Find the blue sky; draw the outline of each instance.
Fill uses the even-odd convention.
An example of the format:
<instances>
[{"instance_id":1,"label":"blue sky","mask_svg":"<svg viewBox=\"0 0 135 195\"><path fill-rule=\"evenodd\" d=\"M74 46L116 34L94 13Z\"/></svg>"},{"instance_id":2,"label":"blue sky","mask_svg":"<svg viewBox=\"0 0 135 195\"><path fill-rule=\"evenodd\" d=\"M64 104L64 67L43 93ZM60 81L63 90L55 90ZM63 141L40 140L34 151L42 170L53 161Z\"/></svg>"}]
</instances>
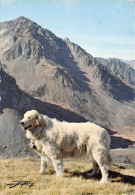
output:
<instances>
[{"instance_id":1,"label":"blue sky","mask_svg":"<svg viewBox=\"0 0 135 195\"><path fill-rule=\"evenodd\" d=\"M0 22L11 20L16 18L20 16L24 16L30 19L39 24L44 28L51 30L56 36L63 38L68 37L70 41L74 42L79 45L83 48L89 53L95 57L103 57L105 58L114 57L126 60L135 60L135 1L129 0L65 0L0 0Z\"/></svg>"}]
</instances>

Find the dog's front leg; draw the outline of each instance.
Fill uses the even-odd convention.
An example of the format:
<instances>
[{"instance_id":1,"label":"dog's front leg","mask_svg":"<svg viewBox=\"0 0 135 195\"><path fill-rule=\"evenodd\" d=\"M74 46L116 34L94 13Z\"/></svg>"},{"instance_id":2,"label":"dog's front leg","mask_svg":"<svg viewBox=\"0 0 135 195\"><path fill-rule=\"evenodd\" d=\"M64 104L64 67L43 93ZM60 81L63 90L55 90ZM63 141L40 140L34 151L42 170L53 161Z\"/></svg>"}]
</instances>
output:
<instances>
[{"instance_id":1,"label":"dog's front leg","mask_svg":"<svg viewBox=\"0 0 135 195\"><path fill-rule=\"evenodd\" d=\"M43 174L48 166L48 158L44 156L41 156L41 164L39 172L41 174Z\"/></svg>"},{"instance_id":2,"label":"dog's front leg","mask_svg":"<svg viewBox=\"0 0 135 195\"><path fill-rule=\"evenodd\" d=\"M64 168L63 163L61 159L58 155L54 155L50 157L51 160L53 164L54 168L56 172L56 176L59 177L63 175L63 170Z\"/></svg>"}]
</instances>

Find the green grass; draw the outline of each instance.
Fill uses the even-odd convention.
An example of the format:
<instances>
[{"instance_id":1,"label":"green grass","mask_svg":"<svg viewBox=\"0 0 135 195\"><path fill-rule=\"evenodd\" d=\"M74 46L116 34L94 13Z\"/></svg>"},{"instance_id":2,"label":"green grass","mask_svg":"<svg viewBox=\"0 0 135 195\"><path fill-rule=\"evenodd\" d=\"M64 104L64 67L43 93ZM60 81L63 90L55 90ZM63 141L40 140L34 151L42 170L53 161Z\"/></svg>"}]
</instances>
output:
<instances>
[{"instance_id":1,"label":"green grass","mask_svg":"<svg viewBox=\"0 0 135 195\"><path fill-rule=\"evenodd\" d=\"M0 180L0 195L59 195L78 195L95 194L104 195L109 194L120 195L124 194L127 195L131 194L135 194L135 168L125 164L122 165L118 164L112 167L112 168L109 172L110 182L104 184L100 183L101 175L102 174L98 174L92 178L87 178L85 173L93 167L89 160L71 161L65 161L65 165L64 176L56 179L56 175L52 165L46 171L44 175L40 175L38 172L40 167L40 159L36 158L28 157L29 158L15 159L6 159L0 158L0 173L1 171ZM9 188L8 184L15 180L18 181L31 181L35 185L30 188L26 185L21 187L17 186L13 188Z\"/></svg>"}]
</instances>

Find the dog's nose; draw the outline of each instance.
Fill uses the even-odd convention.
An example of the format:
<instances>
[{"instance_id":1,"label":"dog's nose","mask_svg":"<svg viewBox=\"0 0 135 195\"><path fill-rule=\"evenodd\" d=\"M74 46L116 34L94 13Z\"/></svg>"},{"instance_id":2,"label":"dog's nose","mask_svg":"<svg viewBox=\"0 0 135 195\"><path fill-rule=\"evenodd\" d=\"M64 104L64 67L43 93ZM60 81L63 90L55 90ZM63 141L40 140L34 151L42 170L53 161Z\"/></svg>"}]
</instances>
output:
<instances>
[{"instance_id":1,"label":"dog's nose","mask_svg":"<svg viewBox=\"0 0 135 195\"><path fill-rule=\"evenodd\" d=\"M24 125L24 122L20 122L21 125Z\"/></svg>"}]
</instances>

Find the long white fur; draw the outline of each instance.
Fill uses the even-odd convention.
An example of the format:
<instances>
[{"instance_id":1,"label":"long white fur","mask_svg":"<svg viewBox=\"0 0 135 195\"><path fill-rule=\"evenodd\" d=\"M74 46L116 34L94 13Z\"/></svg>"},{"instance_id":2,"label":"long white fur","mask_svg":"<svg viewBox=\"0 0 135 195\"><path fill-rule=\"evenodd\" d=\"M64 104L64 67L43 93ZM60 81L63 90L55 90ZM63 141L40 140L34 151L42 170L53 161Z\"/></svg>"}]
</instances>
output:
<instances>
[{"instance_id":1,"label":"long white fur","mask_svg":"<svg viewBox=\"0 0 135 195\"><path fill-rule=\"evenodd\" d=\"M24 131L25 127L27 129L26 136L29 139L31 139L30 143L30 147L36 151L41 157L41 164L40 173L43 174L48 164L48 159L51 159L55 169L57 176L61 176L63 173L63 167L62 158L67 157L77 157L82 156L86 154L89 156L93 163L93 169L92 173L87 174L91 176L98 172L100 167L102 175L102 182L108 182L108 167L112 164L112 160L110 154L110 137L107 131L103 128L93 123L88 122L76 123L61 122L55 119L51 119L45 115L40 115L37 111L33 110L26 112L21 122L20 122ZM31 127L27 130L28 125Z\"/></svg>"}]
</instances>

